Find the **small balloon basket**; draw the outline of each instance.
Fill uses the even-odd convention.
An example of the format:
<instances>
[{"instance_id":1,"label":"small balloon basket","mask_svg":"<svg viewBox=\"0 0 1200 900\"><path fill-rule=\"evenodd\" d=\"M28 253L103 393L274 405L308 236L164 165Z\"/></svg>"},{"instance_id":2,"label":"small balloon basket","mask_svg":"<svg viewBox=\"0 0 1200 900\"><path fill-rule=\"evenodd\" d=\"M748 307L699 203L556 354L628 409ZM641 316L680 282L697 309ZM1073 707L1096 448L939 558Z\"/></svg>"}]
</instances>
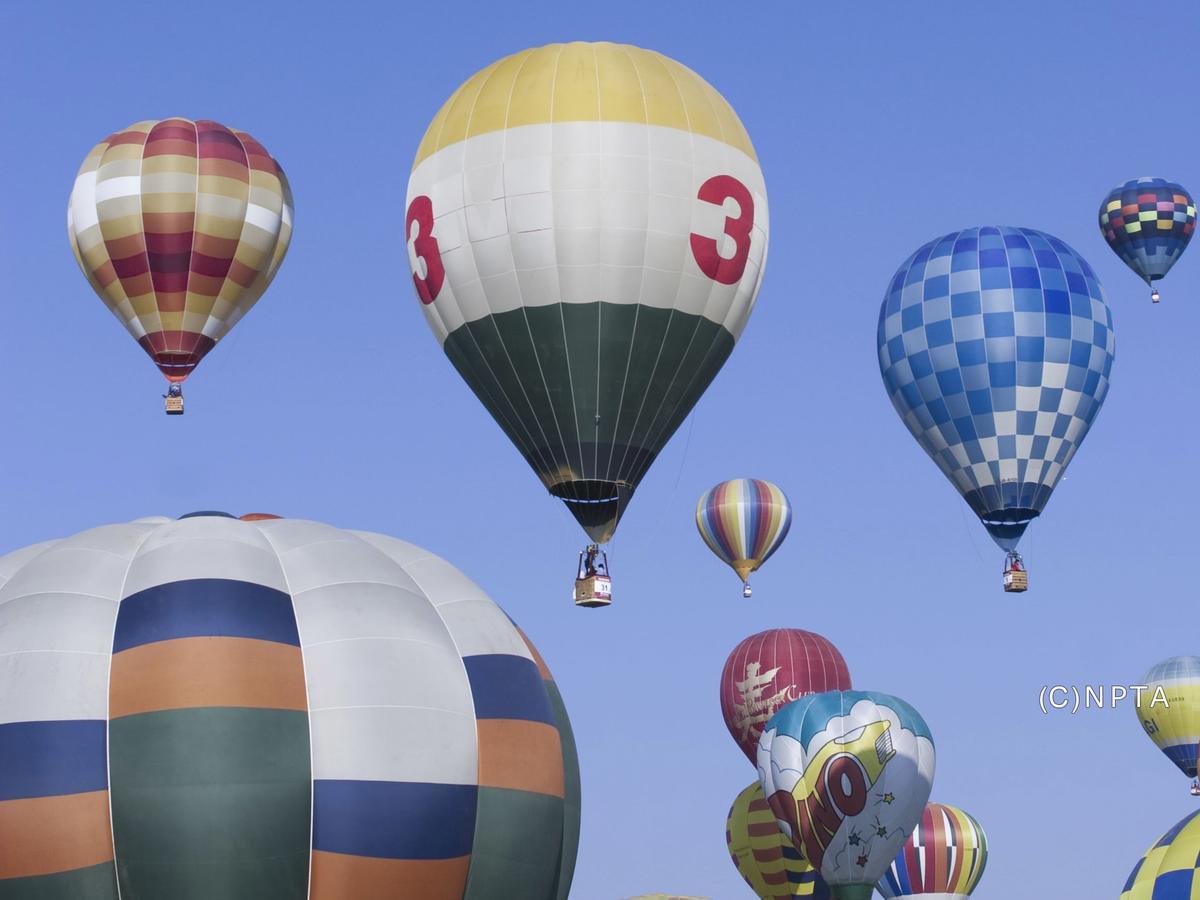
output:
<instances>
[{"instance_id":1,"label":"small balloon basket","mask_svg":"<svg viewBox=\"0 0 1200 900\"><path fill-rule=\"evenodd\" d=\"M574 601L577 606L592 608L608 606L611 602L612 596L612 590L611 579L605 575L595 575L576 580L574 591Z\"/></svg>"},{"instance_id":2,"label":"small balloon basket","mask_svg":"<svg viewBox=\"0 0 1200 900\"><path fill-rule=\"evenodd\" d=\"M170 395L165 397L165 411L167 415L182 415L184 412L184 407L182 394Z\"/></svg>"},{"instance_id":3,"label":"small balloon basket","mask_svg":"<svg viewBox=\"0 0 1200 900\"><path fill-rule=\"evenodd\" d=\"M1006 559L1003 577L1004 592L1015 593L1025 592L1028 588L1028 574L1020 555L1010 551Z\"/></svg>"},{"instance_id":4,"label":"small balloon basket","mask_svg":"<svg viewBox=\"0 0 1200 900\"><path fill-rule=\"evenodd\" d=\"M606 606L611 603L612 587L606 552L596 544L590 544L580 554L573 596L576 606L592 608Z\"/></svg>"}]
</instances>

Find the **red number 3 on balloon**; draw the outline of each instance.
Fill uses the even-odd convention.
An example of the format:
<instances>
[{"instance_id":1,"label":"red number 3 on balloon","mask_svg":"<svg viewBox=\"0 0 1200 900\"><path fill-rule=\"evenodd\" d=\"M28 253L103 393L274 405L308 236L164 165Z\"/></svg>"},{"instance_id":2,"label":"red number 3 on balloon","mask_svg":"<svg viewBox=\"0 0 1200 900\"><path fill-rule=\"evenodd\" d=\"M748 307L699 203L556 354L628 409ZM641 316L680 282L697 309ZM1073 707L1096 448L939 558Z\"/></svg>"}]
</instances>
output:
<instances>
[{"instance_id":1,"label":"red number 3 on balloon","mask_svg":"<svg viewBox=\"0 0 1200 900\"><path fill-rule=\"evenodd\" d=\"M423 304L430 304L436 299L444 282L445 272L438 243L432 232L434 221L431 198L422 194L414 198L408 209L406 217L406 238L411 237L415 256L425 263L426 275L422 279L414 269L413 279L416 290ZM411 233L415 222L418 228L415 236Z\"/></svg>"},{"instance_id":2,"label":"red number 3 on balloon","mask_svg":"<svg viewBox=\"0 0 1200 900\"><path fill-rule=\"evenodd\" d=\"M717 175L702 183L697 195L699 200L722 207L726 200L731 198L737 202L740 212L737 218L725 217L724 234L732 238L735 244L735 251L732 257L722 257L717 241L712 238L693 233L690 237L692 251L699 268L707 277L723 284L734 284L742 278L749 255L754 214L754 205L752 196L744 184L730 175Z\"/></svg>"}]
</instances>

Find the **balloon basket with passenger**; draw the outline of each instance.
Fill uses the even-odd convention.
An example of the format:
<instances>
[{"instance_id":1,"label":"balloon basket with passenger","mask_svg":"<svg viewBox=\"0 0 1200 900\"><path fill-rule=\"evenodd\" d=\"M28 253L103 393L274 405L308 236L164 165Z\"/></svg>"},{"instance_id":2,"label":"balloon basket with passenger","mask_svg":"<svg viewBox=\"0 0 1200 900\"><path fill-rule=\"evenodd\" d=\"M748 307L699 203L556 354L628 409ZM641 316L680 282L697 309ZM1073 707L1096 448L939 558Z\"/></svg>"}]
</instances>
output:
<instances>
[{"instance_id":1,"label":"balloon basket with passenger","mask_svg":"<svg viewBox=\"0 0 1200 900\"><path fill-rule=\"evenodd\" d=\"M608 606L612 599L612 584L608 569L607 554L596 544L590 544L580 554L573 595L575 604L582 607L593 608Z\"/></svg>"},{"instance_id":2,"label":"balloon basket with passenger","mask_svg":"<svg viewBox=\"0 0 1200 900\"><path fill-rule=\"evenodd\" d=\"M1006 558L1003 576L1004 592L1022 593L1028 589L1028 573L1022 558L1016 551L1008 551Z\"/></svg>"},{"instance_id":3,"label":"balloon basket with passenger","mask_svg":"<svg viewBox=\"0 0 1200 900\"><path fill-rule=\"evenodd\" d=\"M182 388L179 383L170 383L167 393L163 395L165 402L165 411L167 415L182 415L184 412L184 406Z\"/></svg>"}]
</instances>

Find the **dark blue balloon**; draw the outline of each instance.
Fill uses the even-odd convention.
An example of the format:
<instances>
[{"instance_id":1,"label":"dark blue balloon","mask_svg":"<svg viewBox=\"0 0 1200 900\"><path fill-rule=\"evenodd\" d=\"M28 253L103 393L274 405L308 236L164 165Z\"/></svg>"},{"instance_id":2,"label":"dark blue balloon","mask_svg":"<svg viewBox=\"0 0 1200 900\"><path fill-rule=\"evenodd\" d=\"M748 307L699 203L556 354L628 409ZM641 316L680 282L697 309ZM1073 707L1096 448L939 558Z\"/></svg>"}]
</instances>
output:
<instances>
[{"instance_id":1,"label":"dark blue balloon","mask_svg":"<svg viewBox=\"0 0 1200 900\"><path fill-rule=\"evenodd\" d=\"M1099 225L1104 238L1117 255L1148 284L1165 276L1188 245L1195 227L1196 209L1194 200L1180 184L1155 177L1144 177L1128 181L1110 191L1099 209Z\"/></svg>"}]
</instances>

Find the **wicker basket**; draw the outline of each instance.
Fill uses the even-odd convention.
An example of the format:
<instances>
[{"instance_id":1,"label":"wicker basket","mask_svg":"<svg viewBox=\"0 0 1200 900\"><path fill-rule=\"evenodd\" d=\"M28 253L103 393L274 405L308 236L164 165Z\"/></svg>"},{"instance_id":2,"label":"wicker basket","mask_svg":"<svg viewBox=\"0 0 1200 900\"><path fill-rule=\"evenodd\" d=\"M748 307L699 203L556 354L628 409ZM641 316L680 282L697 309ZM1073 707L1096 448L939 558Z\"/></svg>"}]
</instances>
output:
<instances>
[{"instance_id":1,"label":"wicker basket","mask_svg":"<svg viewBox=\"0 0 1200 900\"><path fill-rule=\"evenodd\" d=\"M1028 575L1026 571L1022 570L1014 570L1005 573L1004 580L1004 588L1005 592L1025 592L1028 588Z\"/></svg>"},{"instance_id":2,"label":"wicker basket","mask_svg":"<svg viewBox=\"0 0 1200 900\"><path fill-rule=\"evenodd\" d=\"M611 581L607 576L595 575L575 581L574 597L576 605L591 608L610 605L612 592Z\"/></svg>"}]
</instances>

